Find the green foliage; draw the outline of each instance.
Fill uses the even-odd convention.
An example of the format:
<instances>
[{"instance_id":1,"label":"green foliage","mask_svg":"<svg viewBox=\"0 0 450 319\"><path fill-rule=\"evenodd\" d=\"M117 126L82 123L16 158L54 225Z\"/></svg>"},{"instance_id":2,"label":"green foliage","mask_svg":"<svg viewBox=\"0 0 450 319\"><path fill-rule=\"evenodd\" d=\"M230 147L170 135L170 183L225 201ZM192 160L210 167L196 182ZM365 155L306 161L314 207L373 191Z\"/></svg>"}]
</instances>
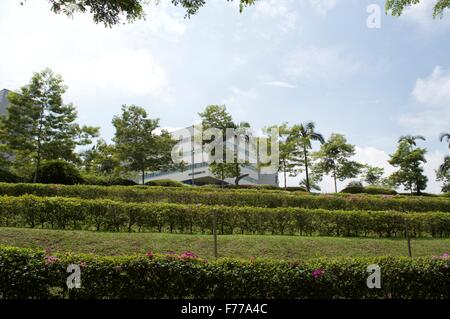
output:
<instances>
[{"instance_id":1,"label":"green foliage","mask_svg":"<svg viewBox=\"0 0 450 319\"><path fill-rule=\"evenodd\" d=\"M349 159L356 154L354 145L348 144L346 138L340 134L332 134L330 138L322 145L320 150L313 155L317 161L314 167L315 173L317 175L330 175L334 178L335 192L337 192L337 180L343 181L349 178L354 178L358 176L363 166L363 165Z\"/></svg>"},{"instance_id":2,"label":"green foliage","mask_svg":"<svg viewBox=\"0 0 450 319\"><path fill-rule=\"evenodd\" d=\"M426 0L386 0L386 4L385 7L387 12L394 16L401 16L405 8L410 6L419 4L422 1L428 1ZM450 8L450 0L437 0L434 6L433 15L434 18L438 17L442 18L445 10Z\"/></svg>"},{"instance_id":3,"label":"green foliage","mask_svg":"<svg viewBox=\"0 0 450 319\"><path fill-rule=\"evenodd\" d=\"M39 196L51 196L74 197L89 199L109 199L130 202L167 202L183 204L196 204L234 206L249 206L274 208L279 207L294 207L316 209L339 210L387 210L424 212L433 211L450 212L450 201L444 197L429 197L373 195L351 195L345 194L327 195L316 195L293 192L291 193L277 190L243 189L197 188L193 187L144 187L140 186L130 187L112 186L108 187L84 185L77 185L73 186L67 185L19 184L0 183L0 195L17 196L28 194L33 194Z\"/></svg>"},{"instance_id":4,"label":"green foliage","mask_svg":"<svg viewBox=\"0 0 450 319\"><path fill-rule=\"evenodd\" d=\"M148 186L154 186L171 187L186 187L186 185L181 182L173 180L167 179L163 179L159 180L156 180L150 181L145 184Z\"/></svg>"},{"instance_id":5,"label":"green foliage","mask_svg":"<svg viewBox=\"0 0 450 319\"><path fill-rule=\"evenodd\" d=\"M159 126L159 119L149 119L146 110L134 105L130 106L123 105L121 116L115 116L112 122L116 130L114 139L115 147L118 157L122 161L122 165L127 172L141 172L142 176L142 184L144 184L145 178L146 171L153 171L166 170L172 168L171 150L176 143L166 130L162 130L161 134L157 134L155 131Z\"/></svg>"},{"instance_id":6,"label":"green foliage","mask_svg":"<svg viewBox=\"0 0 450 319\"><path fill-rule=\"evenodd\" d=\"M362 193L378 195L396 195L397 193L396 191L389 188L387 188L376 186L369 186L365 187L362 185L350 185L341 191L341 193L362 194Z\"/></svg>"},{"instance_id":7,"label":"green foliage","mask_svg":"<svg viewBox=\"0 0 450 319\"><path fill-rule=\"evenodd\" d=\"M82 161L82 166L84 170L89 173L110 175L112 174L116 174L120 167L120 161L116 153L114 145L107 144L103 139L99 139L96 144L90 149L85 151L81 153Z\"/></svg>"},{"instance_id":8,"label":"green foliage","mask_svg":"<svg viewBox=\"0 0 450 319\"><path fill-rule=\"evenodd\" d=\"M247 261L232 259L221 259L214 261L207 261L187 253L180 255L139 255L127 257L105 257L89 255L49 255L42 251L7 247L0 247L0 297L5 299L30 298L112 299L190 298L211 299L240 299L355 298L450 298L450 270L448 258L441 257L412 259L390 257L321 259L293 262L262 259ZM67 274L66 269L69 264L81 265L81 288L68 291L66 284ZM366 283L368 274L367 267L372 264L378 264L382 270L382 289L368 289Z\"/></svg>"},{"instance_id":9,"label":"green foliage","mask_svg":"<svg viewBox=\"0 0 450 319\"><path fill-rule=\"evenodd\" d=\"M8 116L1 118L2 125L0 140L4 141L8 150L12 151L15 157L14 164L19 165L24 162L32 162L35 167L34 171L35 175L34 181L42 160L55 160L60 159L75 162L79 159L75 151L76 146L91 144L91 138L98 136L98 128L84 126L80 127L75 121L77 117L76 107L71 104L64 104L62 97L67 90L60 75L56 75L49 68L43 71L34 74L29 84L22 87L20 93L12 92L7 96L10 103L8 109Z\"/></svg>"},{"instance_id":10,"label":"green foliage","mask_svg":"<svg viewBox=\"0 0 450 319\"><path fill-rule=\"evenodd\" d=\"M141 19L145 19L144 5L148 4L152 1L146 0L129 0L125 1L121 0L49 0L51 6L51 10L57 14L61 13L71 17L76 13L82 13L89 12L93 17L94 23L102 23L107 27L111 27L120 24L124 16L129 23ZM206 0L171 0L173 5L183 7L186 11L186 17L190 17L198 12L201 7L205 4ZM253 5L256 0L235 0L240 2L240 11L242 12L245 7ZM154 4L159 4L159 1L155 1ZM27 1L22 0L21 5Z\"/></svg>"},{"instance_id":11,"label":"green foliage","mask_svg":"<svg viewBox=\"0 0 450 319\"><path fill-rule=\"evenodd\" d=\"M221 233L313 235L336 236L363 236L376 235L382 237L404 236L405 219L409 221L411 236L430 235L434 237L450 237L450 212L409 213L390 211L353 211L300 208L273 208L201 205L197 204L186 205L162 203L126 203L103 199L88 200L84 199L55 197L38 197L29 194L19 197L0 196L0 221L2 226L29 227L41 226L56 229L90 229L116 231L128 231L135 229L151 231L188 233L199 232L211 232L212 212L216 212L217 220Z\"/></svg>"},{"instance_id":12,"label":"green foliage","mask_svg":"<svg viewBox=\"0 0 450 319\"><path fill-rule=\"evenodd\" d=\"M305 172L305 178L302 185L304 185L307 191L310 193L311 189L320 190L317 184L318 179L314 175L310 177L310 169L312 165L309 152L312 148L312 142L317 141L322 144L326 143L324 137L319 133L315 131L315 124L312 122L292 126L292 131L295 137L296 148L294 152L294 157L293 161L297 163L304 168Z\"/></svg>"},{"instance_id":13,"label":"green foliage","mask_svg":"<svg viewBox=\"0 0 450 319\"><path fill-rule=\"evenodd\" d=\"M0 182L12 183L16 183L20 181L20 177L13 173L8 170L0 168Z\"/></svg>"},{"instance_id":14,"label":"green foliage","mask_svg":"<svg viewBox=\"0 0 450 319\"><path fill-rule=\"evenodd\" d=\"M363 181L369 185L378 185L382 182L382 178L384 174L384 169L380 167L376 167L372 166L365 164L367 165L364 165L362 176L363 176Z\"/></svg>"},{"instance_id":15,"label":"green foliage","mask_svg":"<svg viewBox=\"0 0 450 319\"><path fill-rule=\"evenodd\" d=\"M405 190L419 194L426 188L428 179L424 174L423 163L426 163L425 155L426 153L426 149L416 147L416 139L425 139L420 136L407 136L399 138L398 147L395 153L390 155L389 163L395 167L400 168L389 177L393 184L398 186L402 185L405 189Z\"/></svg>"},{"instance_id":16,"label":"green foliage","mask_svg":"<svg viewBox=\"0 0 450 319\"><path fill-rule=\"evenodd\" d=\"M81 184L85 182L81 175L77 168L72 164L65 161L59 160L45 161L39 168L37 172L37 182L45 184L63 184L68 185Z\"/></svg>"}]
</instances>

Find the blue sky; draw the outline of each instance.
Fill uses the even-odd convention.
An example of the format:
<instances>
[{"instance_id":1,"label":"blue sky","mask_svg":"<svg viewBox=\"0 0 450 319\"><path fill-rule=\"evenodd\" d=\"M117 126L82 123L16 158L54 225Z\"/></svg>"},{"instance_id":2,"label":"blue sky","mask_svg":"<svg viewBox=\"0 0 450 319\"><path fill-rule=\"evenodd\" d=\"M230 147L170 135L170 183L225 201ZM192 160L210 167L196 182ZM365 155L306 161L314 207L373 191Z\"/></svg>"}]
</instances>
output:
<instances>
[{"instance_id":1,"label":"blue sky","mask_svg":"<svg viewBox=\"0 0 450 319\"><path fill-rule=\"evenodd\" d=\"M423 4L408 10L402 18L394 18L381 14L381 29L369 29L366 24L368 4L379 4L383 9L384 1L367 0L264 0L240 14L236 3L228 3L224 0L211 0L196 16L184 20L184 10L169 5L163 0L161 6L148 5L147 20L110 29L93 23L88 15L79 15L71 19L51 13L46 0L30 1L21 7L16 0L2 0L0 4L0 38L2 42L0 53L0 87L15 89L27 83L33 72L48 67L61 74L69 87L65 100L78 106L80 123L100 126L102 136L108 139L114 135L111 118L120 112L121 104L135 104L145 107L152 117L160 117L162 127L173 128L184 127L198 121L197 113L209 104L225 104L236 120L248 121L256 128L284 122L295 123L314 120L319 131L328 136L333 132L345 134L349 141L357 146L357 160L384 167L388 173L393 171L386 161L395 148L398 137L405 134L423 134L428 142L419 144L429 149L426 172L430 179L428 191L437 193L439 186L435 181L434 171L448 152L445 144L437 142L439 133L450 130L450 13L442 20L433 20L431 16L433 0L425 0ZM330 181L324 179L323 190L333 190ZM295 185L299 178L291 178L290 184Z\"/></svg>"}]
</instances>

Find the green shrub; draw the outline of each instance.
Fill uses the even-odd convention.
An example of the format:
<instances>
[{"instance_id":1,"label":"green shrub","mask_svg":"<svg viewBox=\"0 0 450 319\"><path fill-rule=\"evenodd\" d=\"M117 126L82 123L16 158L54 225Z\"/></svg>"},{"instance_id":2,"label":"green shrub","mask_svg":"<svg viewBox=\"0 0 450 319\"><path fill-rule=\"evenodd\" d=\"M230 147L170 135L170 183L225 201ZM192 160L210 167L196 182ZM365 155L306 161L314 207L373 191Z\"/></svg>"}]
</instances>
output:
<instances>
[{"instance_id":1,"label":"green shrub","mask_svg":"<svg viewBox=\"0 0 450 319\"><path fill-rule=\"evenodd\" d=\"M37 182L45 184L62 184L69 185L80 184L85 183L80 173L76 167L72 164L65 161L59 160L55 160L53 161L47 161L42 164L39 169L37 175Z\"/></svg>"},{"instance_id":2,"label":"green shrub","mask_svg":"<svg viewBox=\"0 0 450 319\"><path fill-rule=\"evenodd\" d=\"M383 195L396 195L397 193L395 190L388 188L376 186L368 186L366 187L365 188L365 192L368 194Z\"/></svg>"},{"instance_id":3,"label":"green shrub","mask_svg":"<svg viewBox=\"0 0 450 319\"><path fill-rule=\"evenodd\" d=\"M200 204L211 205L267 207L271 208L280 207L297 207L314 209L343 210L413 211L417 212L432 211L450 212L450 201L448 197L414 197L383 195L363 195L353 194L321 195L289 193L276 191L262 190L213 190L191 187L156 187L134 186L127 187L117 186L106 187L102 186L77 185L73 186L67 185L18 184L0 183L0 195L18 196L25 194L33 194L39 196L52 196L75 197L89 199L97 199L101 198L133 202L167 202L185 204Z\"/></svg>"},{"instance_id":4,"label":"green shrub","mask_svg":"<svg viewBox=\"0 0 450 319\"><path fill-rule=\"evenodd\" d=\"M260 259L249 261L230 259L221 259L214 261L208 261L185 254L181 255L148 255L124 257L105 257L89 255L50 255L40 251L0 246L0 298L8 299L23 298L119 299L184 298L219 299L287 299L313 298L328 299L355 298L450 298L450 259L443 257L413 259L394 257L323 259L294 262ZM81 272L81 288L68 291L66 282L68 275L66 271L68 264L79 264ZM369 289L366 284L368 275L367 267L374 264L381 268L381 289Z\"/></svg>"},{"instance_id":5,"label":"green shrub","mask_svg":"<svg viewBox=\"0 0 450 319\"><path fill-rule=\"evenodd\" d=\"M246 234L270 234L344 236L360 236L403 237L405 228L405 220L408 220L411 236L450 237L450 213L406 213L390 211L334 211L319 209L242 207L230 206L188 205L161 203L146 204L117 202L105 199L93 200L53 197L37 197L29 194L19 197L0 197L0 226L57 228L62 229L83 229L117 231L148 231L190 233L196 232L211 233L212 213L216 212L218 229L221 234L241 233Z\"/></svg>"},{"instance_id":6,"label":"green shrub","mask_svg":"<svg viewBox=\"0 0 450 319\"><path fill-rule=\"evenodd\" d=\"M181 182L173 180L167 179L163 179L159 180L156 180L147 182L145 185L150 186L154 186L171 187L185 187L186 185Z\"/></svg>"},{"instance_id":7,"label":"green shrub","mask_svg":"<svg viewBox=\"0 0 450 319\"><path fill-rule=\"evenodd\" d=\"M361 194L382 195L396 195L397 193L396 191L391 189L377 186L367 186L365 187L361 185L359 185L353 184L355 185L350 185L345 188L340 192L342 193L357 194Z\"/></svg>"},{"instance_id":8,"label":"green shrub","mask_svg":"<svg viewBox=\"0 0 450 319\"><path fill-rule=\"evenodd\" d=\"M0 168L0 182L12 183L16 183L20 181L20 177L19 177L13 173L8 170Z\"/></svg>"}]
</instances>

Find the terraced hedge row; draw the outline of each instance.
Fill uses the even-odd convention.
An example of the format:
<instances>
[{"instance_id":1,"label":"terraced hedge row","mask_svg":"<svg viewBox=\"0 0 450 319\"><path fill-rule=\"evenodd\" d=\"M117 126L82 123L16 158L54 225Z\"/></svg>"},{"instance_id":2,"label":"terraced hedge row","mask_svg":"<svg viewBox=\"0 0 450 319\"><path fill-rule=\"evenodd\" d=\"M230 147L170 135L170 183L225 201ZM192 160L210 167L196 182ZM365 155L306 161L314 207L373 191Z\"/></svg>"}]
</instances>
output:
<instances>
[{"instance_id":1,"label":"terraced hedge row","mask_svg":"<svg viewBox=\"0 0 450 319\"><path fill-rule=\"evenodd\" d=\"M279 207L299 207L313 209L344 210L373 210L384 211L388 210L421 212L426 211L433 211L450 212L450 199L445 197L412 197L381 195L356 195L352 194L332 195L317 195L291 194L279 192L243 190L235 190L209 191L193 188L188 191L183 188L175 188L156 187L152 188L112 186L111 187L79 185L72 186L64 185L25 184L14 184L0 183L0 195L18 196L26 194L31 194L39 196L52 196L75 197L87 199L96 199L101 198L131 202L166 202L184 204L199 204L232 206Z\"/></svg>"},{"instance_id":2,"label":"terraced hedge row","mask_svg":"<svg viewBox=\"0 0 450 319\"><path fill-rule=\"evenodd\" d=\"M259 299L284 298L450 298L450 260L445 257L410 259L389 257L340 259L323 259L298 262L290 262L267 260L244 261L229 259L222 259L210 262L197 258L192 254L185 254L181 256L155 256L150 253L142 256L124 257L104 257L84 255L50 255L41 251L4 247L0 247L0 298L128 298L216 298L244 298ZM66 283L68 275L66 269L69 264L79 265L81 270L81 288L68 291ZM368 289L367 284L367 267L373 264L379 265L381 272L381 288Z\"/></svg>"},{"instance_id":3,"label":"terraced hedge row","mask_svg":"<svg viewBox=\"0 0 450 319\"><path fill-rule=\"evenodd\" d=\"M411 236L421 236L446 237L450 236L450 213L439 212L419 213L406 213L391 211L332 211L320 209L242 207L156 203L127 203L108 200L90 200L75 198L51 197L39 197L30 194L18 197L0 196L0 226L19 227L39 227L59 229L83 229L117 231L149 231L191 233L208 233L212 231L212 218L215 211L219 233L271 234L345 236L374 236L387 237L404 236L405 221L408 221Z\"/></svg>"}]
</instances>

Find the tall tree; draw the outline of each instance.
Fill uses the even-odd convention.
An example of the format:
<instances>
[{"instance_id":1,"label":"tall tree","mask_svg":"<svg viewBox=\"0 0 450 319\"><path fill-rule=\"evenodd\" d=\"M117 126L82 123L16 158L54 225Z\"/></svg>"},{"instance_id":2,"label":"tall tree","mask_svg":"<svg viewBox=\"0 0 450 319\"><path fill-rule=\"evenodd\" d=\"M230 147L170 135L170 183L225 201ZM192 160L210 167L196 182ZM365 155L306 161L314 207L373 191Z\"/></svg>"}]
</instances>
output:
<instances>
[{"instance_id":1,"label":"tall tree","mask_svg":"<svg viewBox=\"0 0 450 319\"><path fill-rule=\"evenodd\" d=\"M284 188L287 189L287 175L294 176L298 174L301 170L297 161L298 153L296 153L297 141L298 136L294 130L293 132L293 128L288 126L288 123L282 123L284 124L263 128L270 141L270 132L274 129L278 130L278 137L277 142L279 146L279 160L278 171L283 173L284 181Z\"/></svg>"},{"instance_id":2,"label":"tall tree","mask_svg":"<svg viewBox=\"0 0 450 319\"><path fill-rule=\"evenodd\" d=\"M292 129L292 133L298 136L295 138L297 145L298 151L300 151L302 159L300 159L305 169L305 173L306 177L305 182L305 186L308 192L311 190L310 183L309 169L310 163L310 156L309 152L312 148L312 142L317 141L322 144L326 143L324 137L319 133L315 131L315 124L312 122L308 122L299 125L295 125Z\"/></svg>"},{"instance_id":3,"label":"tall tree","mask_svg":"<svg viewBox=\"0 0 450 319\"><path fill-rule=\"evenodd\" d=\"M233 120L231 115L227 111L225 105L208 105L204 111L199 113L202 123L203 130L205 131L209 129L218 129L222 134L222 142L223 148L221 154L211 154L214 159L209 166L209 168L213 175L221 180L222 187L226 178L235 178L235 184L239 182L243 177L241 174L241 168L244 163L239 163L237 160L237 150L236 148L239 140L246 140L246 130L251 126L247 123L236 124ZM235 129L235 134L231 138L235 138L231 143L227 143L227 129ZM234 154L232 163L226 162L226 155L227 149ZM205 144L211 143L216 137L209 139L204 139ZM233 145L233 149L229 148Z\"/></svg>"},{"instance_id":4,"label":"tall tree","mask_svg":"<svg viewBox=\"0 0 450 319\"><path fill-rule=\"evenodd\" d=\"M159 126L159 119L154 119L148 118L147 112L141 107L134 105L128 106L123 104L122 109L122 115L114 117L112 123L116 130L114 140L117 154L127 172L141 172L142 184L145 184L145 172L150 171L167 170L177 166L172 162L171 155L171 151L176 142L165 129L159 134L155 131Z\"/></svg>"},{"instance_id":5,"label":"tall tree","mask_svg":"<svg viewBox=\"0 0 450 319\"><path fill-rule=\"evenodd\" d=\"M337 180L344 181L345 179L358 177L363 165L349 159L356 154L354 145L349 144L344 136L340 134L332 134L330 138L323 144L318 152L314 153L314 156L317 161L315 168L315 174L329 175L330 173L334 180L335 193L337 190Z\"/></svg>"},{"instance_id":6,"label":"tall tree","mask_svg":"<svg viewBox=\"0 0 450 319\"><path fill-rule=\"evenodd\" d=\"M398 186L403 185L405 190L419 194L426 188L428 178L423 173L423 163L426 163L425 155L426 153L426 149L416 147L416 140L426 140L421 136L411 136L409 135L401 137L398 141L398 147L395 153L390 155L389 163L395 167L399 168L397 172L393 173L390 177L394 185Z\"/></svg>"},{"instance_id":7,"label":"tall tree","mask_svg":"<svg viewBox=\"0 0 450 319\"><path fill-rule=\"evenodd\" d=\"M17 163L31 161L34 165L34 182L37 178L37 172L43 160L54 160L61 159L74 162L80 160L75 152L77 146L90 144L92 138L98 136L98 128L85 126L81 127L75 122L77 118L76 108L71 104L64 104L62 96L67 90L60 75L54 74L49 68L34 74L29 84L21 88L20 93L12 92L7 96L10 103L7 116L2 118L2 135L0 139L4 141L8 149L13 151Z\"/></svg>"},{"instance_id":8,"label":"tall tree","mask_svg":"<svg viewBox=\"0 0 450 319\"><path fill-rule=\"evenodd\" d=\"M370 185L380 185L382 182L384 173L384 169L380 167L371 166L367 164L363 166L362 177L364 182Z\"/></svg>"},{"instance_id":9,"label":"tall tree","mask_svg":"<svg viewBox=\"0 0 450 319\"><path fill-rule=\"evenodd\" d=\"M51 6L51 10L56 13L61 13L71 17L76 13L82 13L89 12L93 17L94 23L102 23L106 26L111 26L119 24L124 16L128 22L132 22L136 20L145 18L144 5L148 4L153 1L147 0L66 0L49 0ZM196 14L201 7L206 3L206 0L170 0L174 6L180 6L186 9L186 17ZM240 2L240 12L245 7L253 4L257 0L235 0ZM27 0L22 0L19 2L23 5ZM153 2L159 5L159 0Z\"/></svg>"},{"instance_id":10,"label":"tall tree","mask_svg":"<svg viewBox=\"0 0 450 319\"><path fill-rule=\"evenodd\" d=\"M442 188L442 192L450 192L450 156L445 156L443 164L441 164L436 172L436 180L440 182L443 182Z\"/></svg>"}]
</instances>

